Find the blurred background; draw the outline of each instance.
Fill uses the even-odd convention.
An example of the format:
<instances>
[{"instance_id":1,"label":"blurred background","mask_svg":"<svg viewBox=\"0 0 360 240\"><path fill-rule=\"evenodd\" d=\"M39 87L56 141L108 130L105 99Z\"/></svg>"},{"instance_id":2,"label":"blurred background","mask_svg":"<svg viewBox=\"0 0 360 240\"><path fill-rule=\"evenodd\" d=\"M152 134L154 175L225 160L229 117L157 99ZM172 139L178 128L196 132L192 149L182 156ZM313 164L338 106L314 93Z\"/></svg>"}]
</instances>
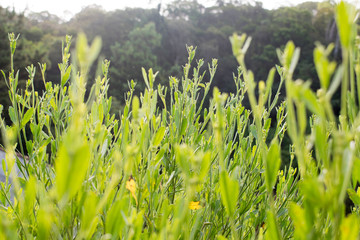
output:
<instances>
[{"instance_id":1,"label":"blurred background","mask_svg":"<svg viewBox=\"0 0 360 240\"><path fill-rule=\"evenodd\" d=\"M197 59L203 58L206 63L217 57L219 66L213 84L223 92L234 92L233 73L237 73L237 63L232 53L229 38L234 32L248 34L253 40L246 56L247 67L253 70L257 81L266 79L269 69L279 63L275 49L284 47L288 40L293 40L296 46L301 47L301 58L294 77L312 81L313 89L318 88L319 84L313 63L313 49L317 41L326 45L332 42L337 43L337 31L334 22L333 7L336 1L262 1L215 0L211 1L181 0L175 1L102 1L102 5L92 4L100 1L75 1L65 0L60 3L49 1L6 0L0 3L0 67L5 73L9 71L10 63L10 53L7 33L12 32L20 35L15 56L15 68L19 70L22 87L28 78L25 67L31 64L47 63L46 79L55 83L60 81L58 65L61 60L61 46L66 34L73 35L73 43L79 31L85 32L90 41L96 36L101 36L103 43L101 56L111 61L109 94L113 97L113 110L118 113L124 102L124 95L128 89L128 81L132 79L137 82L136 89L138 93L144 89L141 71L141 67L152 68L159 73L156 83L168 85L169 75L181 78L183 66L187 60L186 45L197 46ZM5 82L0 80L0 103L6 106L9 102ZM40 93L44 87L38 68L35 86ZM336 46L332 58L340 62L341 50ZM334 102L335 108L340 104L335 96ZM278 88L279 76L273 88ZM96 65L91 73L95 75ZM207 63L203 69L207 71ZM88 85L90 89L92 77Z\"/></svg>"}]
</instances>

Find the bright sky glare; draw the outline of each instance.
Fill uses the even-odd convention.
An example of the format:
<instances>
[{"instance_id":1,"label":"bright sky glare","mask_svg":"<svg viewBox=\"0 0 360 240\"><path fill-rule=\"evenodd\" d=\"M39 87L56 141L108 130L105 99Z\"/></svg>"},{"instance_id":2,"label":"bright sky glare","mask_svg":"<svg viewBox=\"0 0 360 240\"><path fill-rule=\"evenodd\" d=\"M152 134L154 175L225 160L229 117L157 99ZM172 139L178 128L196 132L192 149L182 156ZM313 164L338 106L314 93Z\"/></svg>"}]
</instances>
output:
<instances>
[{"instance_id":1,"label":"bright sky glare","mask_svg":"<svg viewBox=\"0 0 360 240\"><path fill-rule=\"evenodd\" d=\"M165 4L173 1L171 0L130 0L132 1L124 0L101 0L103 1L95 0L63 0L59 1L41 0L1 0L0 6L5 7L14 7L17 11L36 12L47 11L53 14L55 14L64 19L68 19L75 14L79 12L83 8L89 5L95 4L100 5L107 11L111 11L117 9L124 9L127 7L133 8L134 7L148 8L155 7L161 2ZM306 1L307 0L261 0L263 3L263 7L269 9L274 9L280 6L293 6ZM197 1L206 6L213 4L217 0L199 0ZM358 3L359 3L359 0L354 0ZM311 0L314 1L321 1L319 0ZM249 2L254 2L250 0Z\"/></svg>"}]
</instances>

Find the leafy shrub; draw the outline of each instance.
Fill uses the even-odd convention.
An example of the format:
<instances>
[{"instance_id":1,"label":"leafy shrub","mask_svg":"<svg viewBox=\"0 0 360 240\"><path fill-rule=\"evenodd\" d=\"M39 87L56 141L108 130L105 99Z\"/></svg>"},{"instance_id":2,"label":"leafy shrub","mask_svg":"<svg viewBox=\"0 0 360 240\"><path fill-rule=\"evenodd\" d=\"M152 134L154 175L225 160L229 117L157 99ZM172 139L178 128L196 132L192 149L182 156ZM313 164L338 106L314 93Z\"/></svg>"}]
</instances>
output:
<instances>
[{"instance_id":1,"label":"leafy shrub","mask_svg":"<svg viewBox=\"0 0 360 240\"><path fill-rule=\"evenodd\" d=\"M134 83L130 81L124 109L118 121L110 112L111 98L107 98L109 61L102 62L102 76L97 77L86 101L85 93L88 71L100 52L101 40L97 37L89 47L84 34L79 34L76 43L76 50L72 55L73 63L69 65L71 37L67 36L63 48L63 61L59 64L60 84L47 83L45 76L46 64L40 65L45 91L41 94L34 90L35 67L31 65L27 69L29 76L25 89L20 91L17 86L18 78L13 65L8 76L3 72L12 105L8 110L13 126L7 126L1 121L6 150L6 162L2 164L7 180L1 184L0 234L1 238L75 239L160 239L213 239L217 238L250 239L256 238L279 239L285 238L307 239L330 238L357 239L359 234L359 214L360 196L356 186L359 179L359 119L358 108L360 104L360 77L359 44L356 37L355 13L350 5L341 2L336 8L337 20L342 47L343 61L338 67L327 59L333 47L317 46L314 52L315 65L322 86L316 94L309 89L309 82L293 81L292 77L301 51L290 41L278 55L282 66L271 69L266 82L259 82L257 95L254 74L245 67L244 57L251 40L244 34L240 36L235 34L230 38L234 54L240 65L235 77L236 93L228 95L220 92L215 88L208 108L202 108L217 68L217 59L207 66L211 79L204 81L203 60L198 60L194 66L195 48L188 47L188 61L183 68L184 74L181 79L170 77L169 89L155 84L156 74L151 69L142 71L146 89L139 97L134 95ZM281 170L281 142L287 130L292 141L291 162L296 158L300 170L288 166ZM334 116L330 102L332 95L342 83L342 109L339 118ZM287 97L285 102L278 103L279 91L273 95L271 90L276 72L281 76L280 88L285 83ZM347 192L355 205L346 217L344 200ZM275 134L269 134L272 110L276 112ZM9 34L12 60L16 47L15 34ZM14 152L18 144L22 155L28 154L27 160L23 164ZM241 105L246 93L250 97L251 111ZM16 175L13 164L17 164L22 174ZM305 132L309 122L311 133Z\"/></svg>"}]
</instances>

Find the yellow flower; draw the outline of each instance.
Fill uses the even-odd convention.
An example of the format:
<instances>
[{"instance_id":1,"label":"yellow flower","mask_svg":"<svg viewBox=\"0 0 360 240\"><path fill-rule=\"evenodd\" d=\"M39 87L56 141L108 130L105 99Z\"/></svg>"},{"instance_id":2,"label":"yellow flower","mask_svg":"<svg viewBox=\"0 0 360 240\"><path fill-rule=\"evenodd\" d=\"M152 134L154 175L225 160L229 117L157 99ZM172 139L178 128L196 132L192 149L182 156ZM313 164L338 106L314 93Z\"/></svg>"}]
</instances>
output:
<instances>
[{"instance_id":1,"label":"yellow flower","mask_svg":"<svg viewBox=\"0 0 360 240\"><path fill-rule=\"evenodd\" d=\"M189 209L194 210L196 210L202 208L201 204L200 206L200 201L191 201L189 204Z\"/></svg>"},{"instance_id":2,"label":"yellow flower","mask_svg":"<svg viewBox=\"0 0 360 240\"><path fill-rule=\"evenodd\" d=\"M136 189L136 184L131 174L129 178L129 179L126 183L126 189L128 189L131 193L136 202L136 205L138 205L136 194L135 195Z\"/></svg>"}]
</instances>

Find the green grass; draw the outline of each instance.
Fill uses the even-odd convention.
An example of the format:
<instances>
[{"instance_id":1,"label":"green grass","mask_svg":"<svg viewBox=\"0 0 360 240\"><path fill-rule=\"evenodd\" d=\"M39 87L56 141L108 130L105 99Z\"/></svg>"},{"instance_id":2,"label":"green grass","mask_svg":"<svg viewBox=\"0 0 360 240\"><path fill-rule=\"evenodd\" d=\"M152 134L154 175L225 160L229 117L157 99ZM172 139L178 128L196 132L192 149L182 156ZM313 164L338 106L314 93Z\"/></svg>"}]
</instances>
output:
<instances>
[{"instance_id":1,"label":"green grass","mask_svg":"<svg viewBox=\"0 0 360 240\"><path fill-rule=\"evenodd\" d=\"M8 110L12 125L7 127L1 119L7 167L2 163L8 179L1 184L0 205L0 239L199 239L358 239L360 195L357 186L360 176L360 119L358 111L360 101L358 88L360 79L359 43L356 37L355 13L350 5L342 2L335 9L344 60L338 66L328 59L333 46L324 47L318 44L314 51L314 62L322 87L315 93L309 87L310 83L293 79L293 74L301 52L291 41L278 54L281 65L271 69L267 80L256 85L253 73L245 67L244 57L251 40L244 34L240 36L234 34L230 39L239 67L234 79L236 87L235 93L229 94L222 93L216 88L210 93L210 86L217 68L217 59L207 66L210 78L205 80L204 60L195 60L195 48L188 47L188 62L183 66L184 76L180 79L169 77L169 87L156 85L156 74L151 69L142 71L146 88L139 96L134 96L134 83L130 82L125 105L118 120L111 112L111 99L106 95L110 85L108 77L109 61L102 62L102 75L97 77L89 95L85 101L85 92L89 69L97 58L101 47L101 40L97 37L89 47L85 35L78 34L70 65L70 51L71 37L67 36L64 42L59 84L46 81L46 65L39 65L45 90L40 94L34 90L35 67L31 65L27 69L29 76L25 89L17 89L18 75L11 63L11 71L3 76L9 89L11 105ZM286 132L291 138L290 164L281 171L281 143ZM342 105L340 117L334 115L330 100L341 84ZM15 53L17 37L9 33L11 60ZM23 156L27 153L29 161L22 165L15 153L17 147ZM286 90L286 102L278 102L279 92L284 82ZM351 213L346 215L344 199L348 195L352 201ZM279 90L271 93L275 74L280 74ZM11 170L16 163L25 175L21 179ZM272 111L276 116L274 134L269 134ZM247 109L241 104L247 95L252 109ZM211 97L208 109L203 107L209 93ZM296 158L298 169L290 167ZM9 177L12 181L13 194L10 189Z\"/></svg>"}]
</instances>

